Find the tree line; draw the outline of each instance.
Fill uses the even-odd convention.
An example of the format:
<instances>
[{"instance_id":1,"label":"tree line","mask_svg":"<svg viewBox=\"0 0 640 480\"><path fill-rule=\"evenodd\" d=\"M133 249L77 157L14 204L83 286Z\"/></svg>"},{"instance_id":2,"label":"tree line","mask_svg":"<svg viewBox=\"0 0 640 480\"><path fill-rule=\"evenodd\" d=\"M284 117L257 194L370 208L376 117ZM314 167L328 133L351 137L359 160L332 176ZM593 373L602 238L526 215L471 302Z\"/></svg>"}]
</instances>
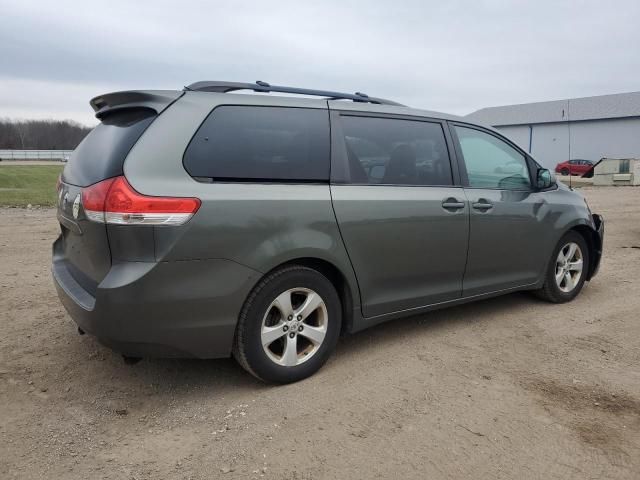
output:
<instances>
[{"instance_id":1,"label":"tree line","mask_svg":"<svg viewBox=\"0 0 640 480\"><path fill-rule=\"evenodd\" d=\"M14 149L25 150L29 149L52 150L73 150L92 129L71 120L18 120L0 119L0 149Z\"/></svg>"}]
</instances>

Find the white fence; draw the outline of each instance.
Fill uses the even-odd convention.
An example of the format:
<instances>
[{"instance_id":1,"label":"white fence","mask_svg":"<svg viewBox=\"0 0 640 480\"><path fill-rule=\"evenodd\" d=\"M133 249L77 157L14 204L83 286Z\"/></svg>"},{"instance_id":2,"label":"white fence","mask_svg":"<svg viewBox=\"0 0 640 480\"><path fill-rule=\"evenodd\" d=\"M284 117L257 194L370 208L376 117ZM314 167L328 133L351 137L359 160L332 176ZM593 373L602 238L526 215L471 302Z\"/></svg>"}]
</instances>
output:
<instances>
[{"instance_id":1,"label":"white fence","mask_svg":"<svg viewBox=\"0 0 640 480\"><path fill-rule=\"evenodd\" d=\"M27 160L41 160L64 161L68 160L73 151L74 150L0 150L0 161L9 161L18 160L22 161Z\"/></svg>"}]
</instances>

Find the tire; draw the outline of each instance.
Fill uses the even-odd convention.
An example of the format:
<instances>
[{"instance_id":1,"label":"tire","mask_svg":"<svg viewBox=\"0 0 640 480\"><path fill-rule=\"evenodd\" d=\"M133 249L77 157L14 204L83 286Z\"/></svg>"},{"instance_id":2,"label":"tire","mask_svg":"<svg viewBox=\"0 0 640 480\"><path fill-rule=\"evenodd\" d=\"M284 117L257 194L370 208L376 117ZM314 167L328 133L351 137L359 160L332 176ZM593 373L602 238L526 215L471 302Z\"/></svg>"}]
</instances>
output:
<instances>
[{"instance_id":1,"label":"tire","mask_svg":"<svg viewBox=\"0 0 640 480\"><path fill-rule=\"evenodd\" d=\"M560 175L566 176L570 175L570 170L566 168L562 168L564 169L561 169L560 173L562 174Z\"/></svg>"},{"instance_id":2,"label":"tire","mask_svg":"<svg viewBox=\"0 0 640 480\"><path fill-rule=\"evenodd\" d=\"M248 297L241 311L234 341L233 355L242 367L260 380L272 383L289 383L298 381L310 376L322 367L335 349L341 329L342 313L341 302L334 286L324 275L308 267L292 265L274 271L261 280Z\"/></svg>"},{"instance_id":3,"label":"tire","mask_svg":"<svg viewBox=\"0 0 640 480\"><path fill-rule=\"evenodd\" d=\"M585 282L590 259L588 246L583 236L574 231L570 231L563 236L554 250L545 274L545 280L541 289L534 291L535 295L544 300L553 303L564 303L573 300L580 292ZM562 249L564 258L570 255L572 244L577 246L577 253L568 259L568 264L563 264L569 267L569 274L571 278L568 284L566 276L558 282L556 275L563 271L568 271L562 267L562 261L559 255ZM582 267L578 275L575 269L575 263L577 258L578 253L582 261Z\"/></svg>"}]
</instances>

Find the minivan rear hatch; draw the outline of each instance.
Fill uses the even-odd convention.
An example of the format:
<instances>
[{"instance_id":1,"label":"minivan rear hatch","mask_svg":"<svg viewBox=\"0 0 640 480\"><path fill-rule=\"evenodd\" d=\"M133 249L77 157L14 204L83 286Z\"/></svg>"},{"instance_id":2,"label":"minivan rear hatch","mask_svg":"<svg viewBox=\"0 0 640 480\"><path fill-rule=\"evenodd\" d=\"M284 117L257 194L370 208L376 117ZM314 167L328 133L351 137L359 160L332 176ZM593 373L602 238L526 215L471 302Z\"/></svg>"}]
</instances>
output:
<instances>
[{"instance_id":1,"label":"minivan rear hatch","mask_svg":"<svg viewBox=\"0 0 640 480\"><path fill-rule=\"evenodd\" d=\"M161 112L182 95L181 91L133 91L112 93L95 98L90 102L101 122L89 133L72 154L62 173L58 187L58 209L57 216L60 223L61 233L54 246L54 266L61 267L85 290L94 296L98 285L110 270L112 260L106 224L92 221L87 218L82 207L82 193L83 189L106 179L123 175L124 162L130 150L148 127Z\"/></svg>"}]
</instances>

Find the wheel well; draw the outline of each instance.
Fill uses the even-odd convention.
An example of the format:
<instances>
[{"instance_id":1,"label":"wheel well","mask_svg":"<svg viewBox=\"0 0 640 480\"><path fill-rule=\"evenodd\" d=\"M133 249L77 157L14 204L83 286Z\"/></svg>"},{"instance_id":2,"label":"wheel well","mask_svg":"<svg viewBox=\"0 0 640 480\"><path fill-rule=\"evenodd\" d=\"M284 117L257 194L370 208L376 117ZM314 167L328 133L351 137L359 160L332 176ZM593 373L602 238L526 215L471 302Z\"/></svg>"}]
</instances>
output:
<instances>
[{"instance_id":1,"label":"wheel well","mask_svg":"<svg viewBox=\"0 0 640 480\"><path fill-rule=\"evenodd\" d=\"M340 270L328 261L316 258L306 257L308 258L300 258L288 261L275 267L272 271L289 265L299 265L314 269L322 274L329 279L334 286L341 300L342 312L342 321L341 332L343 333L351 331L353 319L353 296L348 282Z\"/></svg>"},{"instance_id":2,"label":"wheel well","mask_svg":"<svg viewBox=\"0 0 640 480\"><path fill-rule=\"evenodd\" d=\"M574 231L580 234L584 238L589 250L589 262L587 276L587 281L591 278L594 268L596 261L596 253L600 248L599 244L599 239L596 233L593 229L588 226L584 225L577 225L579 226L572 227L569 231Z\"/></svg>"}]
</instances>

